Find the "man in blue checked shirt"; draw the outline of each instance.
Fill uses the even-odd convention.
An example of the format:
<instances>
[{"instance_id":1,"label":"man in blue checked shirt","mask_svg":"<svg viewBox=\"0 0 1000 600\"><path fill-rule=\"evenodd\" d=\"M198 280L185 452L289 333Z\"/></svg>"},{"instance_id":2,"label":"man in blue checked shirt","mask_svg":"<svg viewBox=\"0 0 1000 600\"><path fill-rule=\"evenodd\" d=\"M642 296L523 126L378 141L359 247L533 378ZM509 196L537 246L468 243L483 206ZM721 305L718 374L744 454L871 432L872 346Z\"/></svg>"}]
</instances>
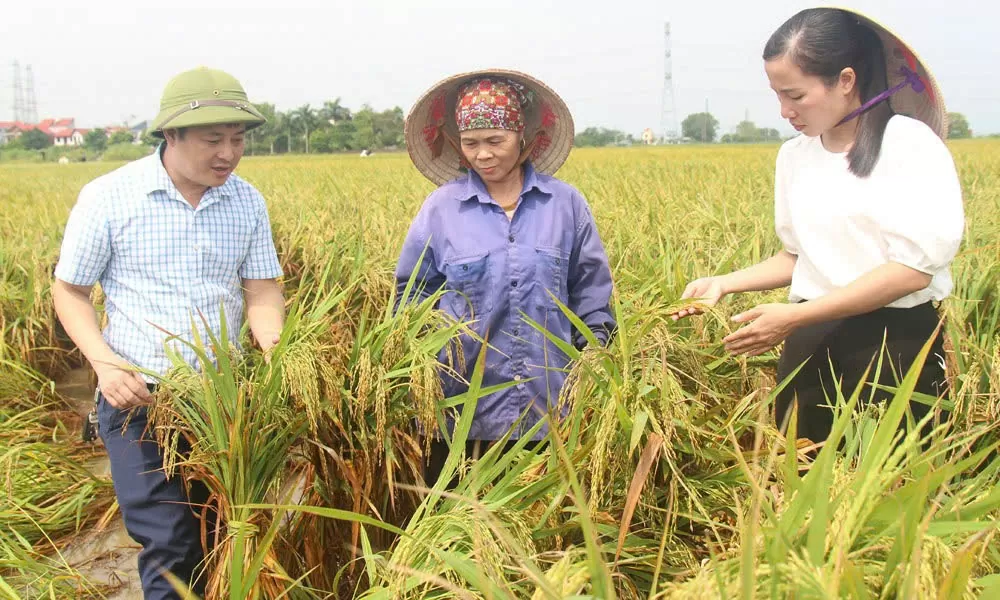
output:
<instances>
[{"instance_id":1,"label":"man in blue checked shirt","mask_svg":"<svg viewBox=\"0 0 1000 600\"><path fill-rule=\"evenodd\" d=\"M261 193L233 173L244 152L244 132L265 122L235 78L220 71L202 68L180 74L167 84L152 130L165 141L155 153L90 182L82 190L67 224L53 286L54 305L64 328L93 367L99 380L98 428L109 457L115 490L128 533L143 546L138 561L145 599L180 598L163 573L166 569L201 593L205 581L197 575L203 556L199 520L188 504L199 505L208 500L204 485L193 484L189 496L180 477L164 478L162 451L146 430L146 405L151 401L152 379L136 373L136 367L165 375L170 365L164 346L169 342L193 366L200 364L191 349L167 340L168 332L192 341L192 321L199 327L203 316L216 336L221 333L220 305L225 313L231 343L237 344L245 308L252 335L266 353L277 343L284 317L284 298L277 280L282 274L275 251L267 209ZM101 333L89 293L99 281L106 298L107 327ZM124 432L125 417L136 408Z\"/></svg>"},{"instance_id":2,"label":"man in blue checked shirt","mask_svg":"<svg viewBox=\"0 0 1000 600\"><path fill-rule=\"evenodd\" d=\"M482 441L488 444L503 437L525 415L511 437L519 438L556 404L567 373L569 357L530 323L530 319L559 339L581 348L587 343L558 306L562 302L586 324L600 343L606 344L617 326L609 304L613 286L608 261L587 201L573 187L551 176L567 158L572 144L573 122L565 103L543 83L514 71L485 71L452 77L437 84L418 101L408 117L406 141L414 166L440 187L427 198L409 229L396 269L397 289L401 296L412 276L422 297L445 288L439 308L457 319L471 322L477 336L488 341L483 387L512 382L516 385L478 400L466 452L473 457ZM434 440L425 477L428 486L434 484L449 452L445 442ZM470 378L482 345L474 336L460 336L467 365L464 380ZM445 395L455 395L467 388L465 382L444 376Z\"/></svg>"}]
</instances>

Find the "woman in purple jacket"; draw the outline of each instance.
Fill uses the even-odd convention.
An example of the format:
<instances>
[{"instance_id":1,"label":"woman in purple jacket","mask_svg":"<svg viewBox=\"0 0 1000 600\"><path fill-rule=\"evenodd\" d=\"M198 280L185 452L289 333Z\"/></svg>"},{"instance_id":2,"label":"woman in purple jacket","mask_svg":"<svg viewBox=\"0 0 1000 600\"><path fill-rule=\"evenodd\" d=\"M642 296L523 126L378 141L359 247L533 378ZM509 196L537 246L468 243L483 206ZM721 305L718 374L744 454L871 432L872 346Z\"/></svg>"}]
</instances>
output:
<instances>
[{"instance_id":1,"label":"woman in purple jacket","mask_svg":"<svg viewBox=\"0 0 1000 600\"><path fill-rule=\"evenodd\" d=\"M405 137L411 159L420 172L440 187L425 200L406 237L395 273L400 297L415 272L417 293L423 298L444 288L439 308L457 319L470 322L476 335L460 337L467 367L461 379L443 375L444 392L449 397L465 391L484 340L488 340L483 387L516 381L513 386L479 399L469 437L468 455L476 455L478 443L498 440L513 428L511 439L518 439L557 403L570 358L527 321L535 321L556 337L581 348L587 343L560 309L560 303L579 316L603 345L617 326L609 305L613 285L607 258L587 201L576 189L552 176L569 155L574 133L573 120L564 102L544 84L519 72L492 70L456 75L438 83L420 98L407 118ZM434 440L426 480L432 485L449 451L445 442Z\"/></svg>"}]
</instances>

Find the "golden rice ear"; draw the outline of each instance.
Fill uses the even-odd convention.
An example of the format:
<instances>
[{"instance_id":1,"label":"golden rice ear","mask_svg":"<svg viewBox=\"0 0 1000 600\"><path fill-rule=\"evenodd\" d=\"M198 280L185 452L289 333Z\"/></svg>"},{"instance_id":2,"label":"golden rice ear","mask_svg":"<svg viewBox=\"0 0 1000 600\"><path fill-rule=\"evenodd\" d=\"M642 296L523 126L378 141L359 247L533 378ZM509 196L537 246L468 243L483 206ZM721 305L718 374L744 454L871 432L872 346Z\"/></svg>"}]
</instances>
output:
<instances>
[{"instance_id":1,"label":"golden rice ear","mask_svg":"<svg viewBox=\"0 0 1000 600\"><path fill-rule=\"evenodd\" d=\"M366 413L372 402L372 395L376 385L375 378L375 369L372 358L370 348L365 348L361 350L355 370L355 402L351 405L355 408L354 413L355 418Z\"/></svg>"},{"instance_id":2,"label":"golden rice ear","mask_svg":"<svg viewBox=\"0 0 1000 600\"><path fill-rule=\"evenodd\" d=\"M304 409L312 432L316 432L319 428L321 420L331 408L329 399L324 397L323 381L336 379L333 368L323 360L325 354L323 346L316 334L293 339L281 355L282 390L299 408Z\"/></svg>"}]
</instances>

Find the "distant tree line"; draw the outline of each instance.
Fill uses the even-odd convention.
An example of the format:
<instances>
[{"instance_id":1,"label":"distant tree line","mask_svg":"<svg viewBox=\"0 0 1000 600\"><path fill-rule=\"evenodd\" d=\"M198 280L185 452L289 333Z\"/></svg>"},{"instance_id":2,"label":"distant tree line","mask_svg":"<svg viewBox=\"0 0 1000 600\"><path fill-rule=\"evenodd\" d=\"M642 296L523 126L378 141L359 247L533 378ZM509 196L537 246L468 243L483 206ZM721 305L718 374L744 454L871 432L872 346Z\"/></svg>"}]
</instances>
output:
<instances>
[{"instance_id":1,"label":"distant tree line","mask_svg":"<svg viewBox=\"0 0 1000 600\"><path fill-rule=\"evenodd\" d=\"M400 148L404 146L403 133L405 115L400 107L377 111L366 103L356 113L341 104L339 97L316 108L308 104L283 112L277 110L273 103L254 103L268 121L248 134L246 154L321 153L369 151ZM682 142L712 143L717 140L722 143L770 143L782 141L780 133L774 128L758 128L752 121L744 120L731 131L718 138L719 122L710 112L688 114L681 124ZM580 147L629 146L640 142L634 136L619 130L601 127L588 127L574 137L574 145ZM131 133L117 130L108 137L102 129L93 129L84 136L84 149L100 155L109 147L132 143ZM44 150L52 146L52 138L35 128L8 142L6 150ZM966 117L960 113L949 113L949 139L972 138L972 130ZM147 133L141 139L146 145L155 146L160 141Z\"/></svg>"},{"instance_id":2,"label":"distant tree line","mask_svg":"<svg viewBox=\"0 0 1000 600\"><path fill-rule=\"evenodd\" d=\"M574 139L574 145L580 147L595 147L621 145L631 145L636 142L633 136L622 131L600 127L588 127L582 132L576 135Z\"/></svg>"},{"instance_id":3,"label":"distant tree line","mask_svg":"<svg viewBox=\"0 0 1000 600\"><path fill-rule=\"evenodd\" d=\"M247 154L277 154L290 152L305 153L326 153L399 148L404 145L403 134L405 115L400 107L379 111L366 104L355 112L341 104L341 99L337 98L315 109L307 103L295 109L283 112L276 110L275 105L270 103L254 104L268 120L264 125L251 131L248 135Z\"/></svg>"},{"instance_id":4,"label":"distant tree line","mask_svg":"<svg viewBox=\"0 0 1000 600\"><path fill-rule=\"evenodd\" d=\"M712 143L717 141L726 144L757 143L774 143L782 141L782 137L778 129L757 127L755 123L749 120L742 121L730 132L719 137L719 121L709 112L700 112L688 115L681 124L681 139L676 141L702 143ZM590 127L575 136L575 146L600 146L633 145L638 141L631 135L621 131L600 127ZM949 124L948 139L972 138L972 131L966 117L960 113L948 113Z\"/></svg>"},{"instance_id":5,"label":"distant tree line","mask_svg":"<svg viewBox=\"0 0 1000 600\"><path fill-rule=\"evenodd\" d=\"M286 111L278 111L273 103L255 101L254 106L268 119L265 124L250 131L246 139L246 154L251 155L295 153L327 153L369 150L397 149L404 146L403 133L405 114L400 106L378 112L367 103L355 112L341 104L341 98L330 101L326 101L318 108L305 104L297 108ZM147 133L142 141L154 146L159 141Z\"/></svg>"}]
</instances>

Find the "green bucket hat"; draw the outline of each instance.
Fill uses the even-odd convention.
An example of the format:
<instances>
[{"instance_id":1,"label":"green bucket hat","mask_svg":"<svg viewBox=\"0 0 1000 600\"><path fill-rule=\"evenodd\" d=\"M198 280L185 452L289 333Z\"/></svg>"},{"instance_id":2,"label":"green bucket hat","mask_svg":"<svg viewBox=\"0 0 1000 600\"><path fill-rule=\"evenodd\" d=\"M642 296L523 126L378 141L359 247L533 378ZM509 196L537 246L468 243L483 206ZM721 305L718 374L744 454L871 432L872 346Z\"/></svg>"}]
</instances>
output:
<instances>
[{"instance_id":1,"label":"green bucket hat","mask_svg":"<svg viewBox=\"0 0 1000 600\"><path fill-rule=\"evenodd\" d=\"M248 130L266 123L266 118L250 104L246 93L237 79L221 70L200 67L180 74L168 81L161 98L160 111L151 126L152 135L163 139L163 130L194 126L239 123L245 123Z\"/></svg>"}]
</instances>

